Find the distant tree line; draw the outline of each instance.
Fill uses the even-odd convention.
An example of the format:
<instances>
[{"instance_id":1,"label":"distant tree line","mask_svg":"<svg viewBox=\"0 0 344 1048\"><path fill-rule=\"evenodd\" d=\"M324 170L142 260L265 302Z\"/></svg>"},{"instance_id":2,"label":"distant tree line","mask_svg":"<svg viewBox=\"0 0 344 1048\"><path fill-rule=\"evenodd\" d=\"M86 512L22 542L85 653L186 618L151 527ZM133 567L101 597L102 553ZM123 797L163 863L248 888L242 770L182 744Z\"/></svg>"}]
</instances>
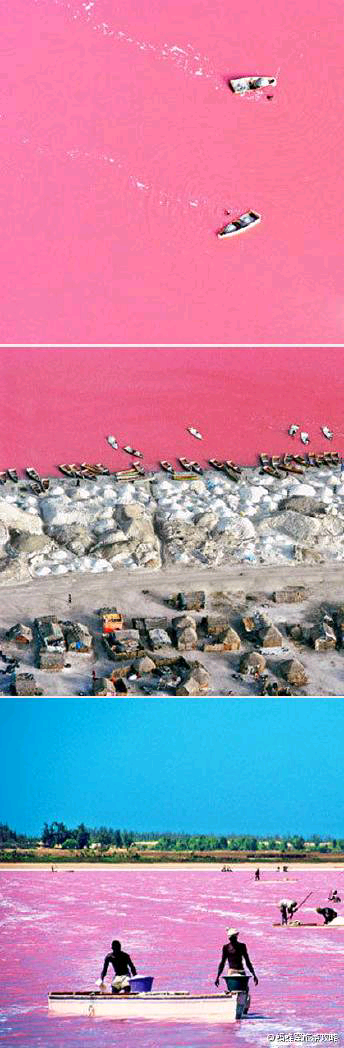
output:
<instances>
[{"instance_id":1,"label":"distant tree line","mask_svg":"<svg viewBox=\"0 0 344 1048\"><path fill-rule=\"evenodd\" d=\"M196 835L174 832L140 832L103 826L88 829L83 822L76 827L69 827L64 822L54 821L45 823L40 838L17 833L5 823L0 825L0 849L37 847L40 842L46 849L58 846L68 850L81 850L91 848L92 844L97 844L104 851L111 847L118 849L128 849L140 842L144 842L139 848L146 846L152 851L189 852L207 852L216 851L245 852L262 853L269 851L292 854L294 852L310 851L322 853L344 852L344 838L331 838L325 839L318 835L314 835L307 840L299 835L268 837L232 834L228 836L206 835L202 834Z\"/></svg>"}]
</instances>

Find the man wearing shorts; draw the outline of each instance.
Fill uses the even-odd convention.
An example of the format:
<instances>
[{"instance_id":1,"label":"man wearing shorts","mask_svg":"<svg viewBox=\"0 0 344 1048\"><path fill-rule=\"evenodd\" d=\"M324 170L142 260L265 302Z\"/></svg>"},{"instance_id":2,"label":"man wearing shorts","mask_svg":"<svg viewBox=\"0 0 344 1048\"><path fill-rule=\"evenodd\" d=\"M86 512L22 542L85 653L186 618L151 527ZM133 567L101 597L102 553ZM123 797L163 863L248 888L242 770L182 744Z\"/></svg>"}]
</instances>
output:
<instances>
[{"instance_id":1,"label":"man wearing shorts","mask_svg":"<svg viewBox=\"0 0 344 1048\"><path fill-rule=\"evenodd\" d=\"M112 981L112 993L118 993L123 992L127 994L130 993L130 974L136 975L136 969L129 955L122 950L120 942L115 939L112 943L112 948L105 958L100 980L104 981L110 963L114 970L115 975Z\"/></svg>"}]
</instances>

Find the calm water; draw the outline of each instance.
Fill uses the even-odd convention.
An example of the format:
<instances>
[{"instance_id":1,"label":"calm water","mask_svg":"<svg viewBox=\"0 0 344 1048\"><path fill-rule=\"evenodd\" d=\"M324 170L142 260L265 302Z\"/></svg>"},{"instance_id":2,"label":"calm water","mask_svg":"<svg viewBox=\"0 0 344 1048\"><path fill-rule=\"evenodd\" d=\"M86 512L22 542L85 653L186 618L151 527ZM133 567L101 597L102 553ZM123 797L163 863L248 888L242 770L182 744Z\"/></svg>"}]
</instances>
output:
<instances>
[{"instance_id":1,"label":"calm water","mask_svg":"<svg viewBox=\"0 0 344 1048\"><path fill-rule=\"evenodd\" d=\"M222 0L150 0L140 4L123 0L3 0L0 16L3 84L0 107L2 216L0 252L1 297L0 342L9 342L274 342L342 342L344 337L342 176L344 156L342 126L343 0L282 0L223 4ZM278 86L269 102L265 92L238 99L228 91L227 77L256 73L278 76ZM226 222L226 208L233 218L252 206L262 214L262 226L232 241L219 242L214 233Z\"/></svg>"},{"instance_id":2,"label":"calm water","mask_svg":"<svg viewBox=\"0 0 344 1048\"><path fill-rule=\"evenodd\" d=\"M314 893L303 909L304 919L313 920L315 906L324 904L331 887L336 887L344 900L344 873L331 873L325 870L297 871L286 880L282 874L264 869L261 883L253 882L253 869L224 874L217 870L110 870L68 872L61 868L55 876L48 869L41 871L1 871L1 961L3 970L0 1042L27 1048L57 1048L64 1046L108 1048L112 1044L126 1048L220 1048L231 1046L267 1045L268 1036L279 1032L332 1033L343 1034L343 952L344 928L328 931L310 929L284 930L271 926L278 917L277 904L282 897L301 899L310 891ZM175 988L211 992L228 923L237 926L246 942L261 982L253 992L250 1018L235 1027L133 1023L48 1016L47 995L49 989L93 988L112 938L119 937L142 973L155 975L155 988Z\"/></svg>"},{"instance_id":3,"label":"calm water","mask_svg":"<svg viewBox=\"0 0 344 1048\"><path fill-rule=\"evenodd\" d=\"M126 443L143 450L146 464L153 466L163 457L175 462L175 456L234 458L244 463L253 463L259 451L278 453L285 450L304 450L297 437L294 443L287 434L290 423L295 422L308 431L311 438L310 451L329 447L319 428L327 423L334 431L334 448L344 452L344 428L342 410L344 395L344 359L342 349L186 349L37 349L11 349L1 349L0 388L0 468L32 466L50 473L59 462L104 461L113 469L128 466L128 456L119 450L113 453L106 441L107 434L116 434L120 446ZM201 443L185 432L190 423L199 428L204 438Z\"/></svg>"}]
</instances>

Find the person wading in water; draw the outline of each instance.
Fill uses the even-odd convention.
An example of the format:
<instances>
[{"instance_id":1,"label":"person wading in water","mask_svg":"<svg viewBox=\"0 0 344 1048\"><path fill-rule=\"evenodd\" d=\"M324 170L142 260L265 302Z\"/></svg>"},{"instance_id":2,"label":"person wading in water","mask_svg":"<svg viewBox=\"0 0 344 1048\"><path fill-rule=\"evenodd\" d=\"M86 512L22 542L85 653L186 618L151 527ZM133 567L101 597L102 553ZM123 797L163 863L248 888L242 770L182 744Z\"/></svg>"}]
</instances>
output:
<instances>
[{"instance_id":1,"label":"person wading in water","mask_svg":"<svg viewBox=\"0 0 344 1048\"><path fill-rule=\"evenodd\" d=\"M219 986L219 981L227 961L229 968L229 974L245 974L244 964L253 976L255 985L258 985L258 979L255 972L249 957L246 944L238 941L239 932L233 928L227 931L229 942L224 945L222 949L222 955L214 985Z\"/></svg>"},{"instance_id":2,"label":"person wading in water","mask_svg":"<svg viewBox=\"0 0 344 1048\"><path fill-rule=\"evenodd\" d=\"M130 993L130 981L129 979L130 973L134 976L137 974L136 969L129 955L122 951L120 942L115 939L112 943L112 950L105 958L101 976L101 984L104 981L109 965L113 965L115 975L112 981L112 993L119 993L122 991L127 994Z\"/></svg>"}]
</instances>

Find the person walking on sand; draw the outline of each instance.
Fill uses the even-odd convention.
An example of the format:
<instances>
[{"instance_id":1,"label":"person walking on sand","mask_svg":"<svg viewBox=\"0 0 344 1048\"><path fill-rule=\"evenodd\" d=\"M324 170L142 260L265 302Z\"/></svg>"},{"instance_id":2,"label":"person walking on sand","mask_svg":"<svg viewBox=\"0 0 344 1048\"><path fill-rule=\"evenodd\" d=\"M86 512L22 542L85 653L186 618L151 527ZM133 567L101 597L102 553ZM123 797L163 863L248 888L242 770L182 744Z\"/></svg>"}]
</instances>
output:
<instances>
[{"instance_id":1,"label":"person walking on sand","mask_svg":"<svg viewBox=\"0 0 344 1048\"><path fill-rule=\"evenodd\" d=\"M252 974L255 985L258 985L258 979L249 956L246 944L239 941L238 938L239 933L236 929L230 928L227 931L229 941L222 948L222 954L217 973L215 984L218 988L220 977L228 961L229 974L245 974L245 964L248 971Z\"/></svg>"},{"instance_id":2,"label":"person walking on sand","mask_svg":"<svg viewBox=\"0 0 344 1048\"><path fill-rule=\"evenodd\" d=\"M257 870L255 872L255 881L260 881L260 870L258 867Z\"/></svg>"},{"instance_id":3,"label":"person walking on sand","mask_svg":"<svg viewBox=\"0 0 344 1048\"><path fill-rule=\"evenodd\" d=\"M101 984L104 980L109 966L111 964L115 973L112 983L112 994L123 992L126 994L130 994L130 973L134 976L137 974L136 969L130 956L121 949L121 943L117 940L113 940L111 952L107 954L105 958L101 975Z\"/></svg>"}]
</instances>

